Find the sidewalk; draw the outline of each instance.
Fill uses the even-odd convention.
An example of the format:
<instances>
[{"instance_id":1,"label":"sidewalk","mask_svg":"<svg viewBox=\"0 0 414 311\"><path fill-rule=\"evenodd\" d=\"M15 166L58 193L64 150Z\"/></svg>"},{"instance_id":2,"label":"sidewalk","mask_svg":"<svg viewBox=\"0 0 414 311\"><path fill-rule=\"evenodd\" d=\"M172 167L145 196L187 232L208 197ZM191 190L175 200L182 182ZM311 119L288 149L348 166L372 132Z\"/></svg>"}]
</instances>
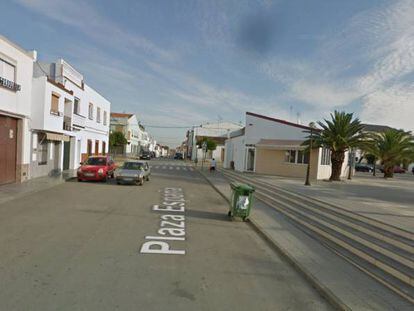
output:
<instances>
[{"instance_id":1,"label":"sidewalk","mask_svg":"<svg viewBox=\"0 0 414 311\"><path fill-rule=\"evenodd\" d=\"M0 205L7 202L30 194L48 189L65 182L65 181L76 177L76 170L68 170L53 176L49 176L34 178L27 181L23 183L17 184L8 184L0 186Z\"/></svg>"},{"instance_id":2,"label":"sidewalk","mask_svg":"<svg viewBox=\"0 0 414 311\"><path fill-rule=\"evenodd\" d=\"M254 205L250 219L253 227L281 254L306 278L335 308L343 310L410 310L413 306L387 289L370 277L362 272L342 258L334 253L315 239L294 225L282 214L259 200L254 200ZM210 173L205 170L200 172L215 189L228 201L230 196L230 187L226 178L219 172Z\"/></svg>"}]
</instances>

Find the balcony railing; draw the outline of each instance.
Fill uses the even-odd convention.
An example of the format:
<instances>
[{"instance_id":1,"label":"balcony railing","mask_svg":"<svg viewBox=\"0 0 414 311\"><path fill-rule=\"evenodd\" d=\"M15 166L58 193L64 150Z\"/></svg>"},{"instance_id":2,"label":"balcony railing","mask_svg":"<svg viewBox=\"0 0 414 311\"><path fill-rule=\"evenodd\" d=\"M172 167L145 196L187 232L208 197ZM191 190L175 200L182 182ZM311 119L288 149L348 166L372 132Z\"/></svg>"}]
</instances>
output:
<instances>
[{"instance_id":1,"label":"balcony railing","mask_svg":"<svg viewBox=\"0 0 414 311\"><path fill-rule=\"evenodd\" d=\"M63 130L70 131L72 131L72 119L70 117L64 116L63 125Z\"/></svg>"}]
</instances>

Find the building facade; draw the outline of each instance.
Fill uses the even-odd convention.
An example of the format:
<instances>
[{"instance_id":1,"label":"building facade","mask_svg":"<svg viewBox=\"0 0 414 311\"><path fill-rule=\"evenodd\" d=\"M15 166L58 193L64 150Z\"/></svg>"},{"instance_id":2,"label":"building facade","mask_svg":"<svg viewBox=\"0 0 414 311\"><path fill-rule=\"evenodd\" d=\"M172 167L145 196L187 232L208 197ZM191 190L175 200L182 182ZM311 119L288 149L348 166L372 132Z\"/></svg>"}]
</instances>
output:
<instances>
[{"instance_id":1,"label":"building facade","mask_svg":"<svg viewBox=\"0 0 414 311\"><path fill-rule=\"evenodd\" d=\"M309 155L302 144L308 135L309 127L274 118L247 112L246 115L246 125L243 129L230 133L230 137L225 141L225 160L223 164L224 168L230 168L235 170L290 177L305 177L308 163L309 163ZM310 177L313 179L326 179L330 177L331 172L330 151L324 148L313 149L311 156L311 168ZM341 176L346 177L349 169L348 162L348 153L346 153Z\"/></svg>"},{"instance_id":2,"label":"building facade","mask_svg":"<svg viewBox=\"0 0 414 311\"><path fill-rule=\"evenodd\" d=\"M127 141L127 143L122 150L114 150L117 154L121 154L129 156L138 156L144 151L148 151L155 152L156 146L156 142L154 138L146 131L144 126L137 119L136 115L128 113L117 113L113 112L115 113L111 113L110 122L110 133L117 131L123 133Z\"/></svg>"},{"instance_id":3,"label":"building facade","mask_svg":"<svg viewBox=\"0 0 414 311\"><path fill-rule=\"evenodd\" d=\"M62 59L52 63L45 63L35 62L33 73L32 106L31 165L31 177L43 176L70 169L76 169L89 156L107 154L108 148L110 102L90 87L84 83L84 76Z\"/></svg>"},{"instance_id":4,"label":"building facade","mask_svg":"<svg viewBox=\"0 0 414 311\"><path fill-rule=\"evenodd\" d=\"M224 161L224 141L232 131L236 131L243 127L242 125L236 123L228 122L216 122L212 123L205 123L199 126L193 128L187 132L187 139L185 143L186 147L186 151L185 153L186 157L194 161L197 160L201 160L205 155L207 159L208 158L214 158L218 161ZM203 149L197 146L198 141L203 139L206 138L213 140L217 143L217 149L204 155Z\"/></svg>"},{"instance_id":5,"label":"building facade","mask_svg":"<svg viewBox=\"0 0 414 311\"><path fill-rule=\"evenodd\" d=\"M30 178L30 148L31 104L32 84L33 64L36 60L37 56L35 51L27 51L0 35L0 185L8 183L22 182Z\"/></svg>"}]
</instances>

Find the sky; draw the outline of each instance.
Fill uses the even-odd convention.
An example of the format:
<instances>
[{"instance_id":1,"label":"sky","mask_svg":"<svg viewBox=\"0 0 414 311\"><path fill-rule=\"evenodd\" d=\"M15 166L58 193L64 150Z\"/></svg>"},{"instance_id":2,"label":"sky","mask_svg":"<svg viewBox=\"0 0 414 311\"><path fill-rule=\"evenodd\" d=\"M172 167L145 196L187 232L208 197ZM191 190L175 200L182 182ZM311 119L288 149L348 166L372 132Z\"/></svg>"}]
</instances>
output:
<instances>
[{"instance_id":1,"label":"sky","mask_svg":"<svg viewBox=\"0 0 414 311\"><path fill-rule=\"evenodd\" d=\"M2 4L0 12L0 32L24 48L37 50L39 61L52 61L62 57L84 75L85 82L112 102L111 111L134 113L160 143L175 146L185 139L186 128L206 122L229 121L238 123L245 120L245 112L249 111L304 124L326 118L336 109L352 112L365 123L382 124L414 131L414 1L410 0L210 0L149 0L145 1L129 0L70 0L1 0Z\"/></svg>"}]
</instances>

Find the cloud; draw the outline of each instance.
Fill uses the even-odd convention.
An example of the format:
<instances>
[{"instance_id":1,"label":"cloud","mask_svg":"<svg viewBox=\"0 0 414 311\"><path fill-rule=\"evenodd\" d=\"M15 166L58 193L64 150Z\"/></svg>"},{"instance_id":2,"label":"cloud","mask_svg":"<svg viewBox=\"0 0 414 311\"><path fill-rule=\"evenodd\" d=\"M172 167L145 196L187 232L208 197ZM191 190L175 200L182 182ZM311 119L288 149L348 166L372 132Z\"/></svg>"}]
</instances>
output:
<instances>
[{"instance_id":1,"label":"cloud","mask_svg":"<svg viewBox=\"0 0 414 311\"><path fill-rule=\"evenodd\" d=\"M395 112L400 111L412 116L414 112L412 89L410 85L414 71L414 2L410 0L399 0L375 7L361 12L353 16L341 30L337 31L326 37L314 56L304 59L290 59L277 57L258 64L258 70L263 73L282 86L285 94L290 100L308 104L322 114L328 109L340 108L345 110L350 104L354 108L360 103L360 116L372 122L389 124L414 130L413 122L407 118L401 118L395 117Z\"/></svg>"},{"instance_id":2,"label":"cloud","mask_svg":"<svg viewBox=\"0 0 414 311\"><path fill-rule=\"evenodd\" d=\"M385 123L393 127L414 130L413 121L413 115L414 109L413 105L414 101L414 87L412 84L404 83L402 84L397 84L383 90L379 90L364 97L363 102L364 108L361 113L361 117L364 121L372 123Z\"/></svg>"},{"instance_id":3,"label":"cloud","mask_svg":"<svg viewBox=\"0 0 414 311\"><path fill-rule=\"evenodd\" d=\"M55 21L74 28L103 45L109 46L112 48L123 50L124 52L135 53L137 49L148 56L154 56L166 60L174 60L179 56L174 53L162 48L143 36L135 33L129 32L112 21L107 17L100 14L95 8L84 2L77 0L65 1L67 0L13 0L28 9L45 16Z\"/></svg>"}]
</instances>

